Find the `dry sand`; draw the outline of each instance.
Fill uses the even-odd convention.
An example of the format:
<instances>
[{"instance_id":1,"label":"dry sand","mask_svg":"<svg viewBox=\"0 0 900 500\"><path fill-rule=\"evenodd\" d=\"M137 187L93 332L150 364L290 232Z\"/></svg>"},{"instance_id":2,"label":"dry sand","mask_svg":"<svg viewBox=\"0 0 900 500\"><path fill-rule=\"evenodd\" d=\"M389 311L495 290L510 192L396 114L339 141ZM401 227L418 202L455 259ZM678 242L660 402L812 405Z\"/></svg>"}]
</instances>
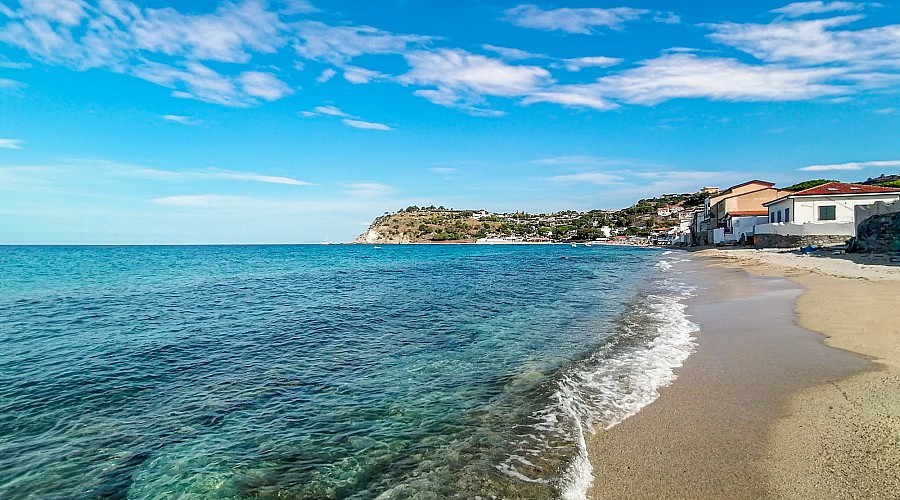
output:
<instances>
[{"instance_id":1,"label":"dry sand","mask_svg":"<svg viewBox=\"0 0 900 500\"><path fill-rule=\"evenodd\" d=\"M599 432L589 442L595 479L589 498L900 498L900 328L895 317L900 308L900 267L891 267L887 259L859 263L842 256L816 257L755 250L709 250L696 253L690 276L702 288L687 310L701 326L698 349L677 372L679 379L670 387L663 389L659 400L608 432ZM828 348L814 331L826 334Z\"/></svg>"}]
</instances>

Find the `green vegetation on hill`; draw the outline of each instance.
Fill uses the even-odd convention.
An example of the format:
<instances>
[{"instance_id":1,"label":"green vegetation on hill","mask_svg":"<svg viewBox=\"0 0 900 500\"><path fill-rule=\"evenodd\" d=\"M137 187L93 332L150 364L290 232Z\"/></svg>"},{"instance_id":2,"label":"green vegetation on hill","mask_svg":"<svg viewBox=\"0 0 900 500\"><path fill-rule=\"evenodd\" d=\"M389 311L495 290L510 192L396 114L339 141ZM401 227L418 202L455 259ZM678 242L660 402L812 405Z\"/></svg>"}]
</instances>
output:
<instances>
[{"instance_id":1,"label":"green vegetation on hill","mask_svg":"<svg viewBox=\"0 0 900 500\"><path fill-rule=\"evenodd\" d=\"M557 241L584 240L594 240L604 236L602 229L605 225L618 234L648 236L655 227L671 227L679 222L678 213L668 216L658 216L657 211L663 207L678 207L687 211L702 205L707 195L702 193L668 194L656 198L642 199L634 205L622 210L563 211L547 214L530 214L522 212L497 214L481 210L457 210L434 205L427 207L411 206L392 214L387 214L375 220L370 229L378 233L380 242L422 242L473 241L480 238L513 236L529 239L548 238ZM365 241L364 234L357 241Z\"/></svg>"},{"instance_id":2,"label":"green vegetation on hill","mask_svg":"<svg viewBox=\"0 0 900 500\"><path fill-rule=\"evenodd\" d=\"M781 189L789 191L800 191L822 185L831 182L838 182L834 180L820 179L816 179L814 180L810 180L804 181Z\"/></svg>"}]
</instances>

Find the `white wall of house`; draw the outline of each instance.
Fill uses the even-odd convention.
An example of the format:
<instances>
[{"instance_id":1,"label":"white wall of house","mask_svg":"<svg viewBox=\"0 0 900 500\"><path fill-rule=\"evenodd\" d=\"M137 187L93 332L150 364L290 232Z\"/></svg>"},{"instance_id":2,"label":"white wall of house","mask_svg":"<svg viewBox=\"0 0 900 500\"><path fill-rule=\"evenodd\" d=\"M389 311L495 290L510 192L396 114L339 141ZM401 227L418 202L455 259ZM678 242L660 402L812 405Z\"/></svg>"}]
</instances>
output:
<instances>
[{"instance_id":1,"label":"white wall of house","mask_svg":"<svg viewBox=\"0 0 900 500\"><path fill-rule=\"evenodd\" d=\"M778 214L781 213L782 221L800 224L809 223L853 223L855 207L873 204L877 201L889 203L898 199L900 195L893 193L873 195L859 195L805 196L783 200L768 206L769 212L769 223L773 222L772 218L774 213L775 218L774 222L778 223ZM820 208L829 206L835 207L835 219L822 222L819 217L820 213ZM789 209L789 220L785 220L784 213L785 208Z\"/></svg>"},{"instance_id":2,"label":"white wall of house","mask_svg":"<svg viewBox=\"0 0 900 500\"><path fill-rule=\"evenodd\" d=\"M744 241L755 234L755 228L757 225L767 223L767 216L740 216L731 218L731 233L725 235L727 241L732 241L739 242L743 237Z\"/></svg>"}]
</instances>

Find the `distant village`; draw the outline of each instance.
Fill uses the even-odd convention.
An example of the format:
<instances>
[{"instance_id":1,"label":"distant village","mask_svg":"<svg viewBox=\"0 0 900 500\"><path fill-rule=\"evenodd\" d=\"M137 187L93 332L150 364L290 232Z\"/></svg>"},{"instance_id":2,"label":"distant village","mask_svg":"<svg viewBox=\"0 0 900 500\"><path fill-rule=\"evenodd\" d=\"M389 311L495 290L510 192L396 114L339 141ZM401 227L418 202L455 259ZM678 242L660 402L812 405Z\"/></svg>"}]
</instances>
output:
<instances>
[{"instance_id":1,"label":"distant village","mask_svg":"<svg viewBox=\"0 0 900 500\"><path fill-rule=\"evenodd\" d=\"M750 245L760 247L790 248L850 243L862 251L900 251L900 176L883 176L856 184L825 180L812 180L784 188L776 188L774 183L755 179L723 189L707 186L692 194L665 194L655 198L640 200L635 205L621 210L565 211L546 214L510 213L495 213L484 210L457 210L440 207L412 207L380 217L355 242L360 243L415 243L460 242L487 244L529 244L544 243L701 246L710 245Z\"/></svg>"}]
</instances>

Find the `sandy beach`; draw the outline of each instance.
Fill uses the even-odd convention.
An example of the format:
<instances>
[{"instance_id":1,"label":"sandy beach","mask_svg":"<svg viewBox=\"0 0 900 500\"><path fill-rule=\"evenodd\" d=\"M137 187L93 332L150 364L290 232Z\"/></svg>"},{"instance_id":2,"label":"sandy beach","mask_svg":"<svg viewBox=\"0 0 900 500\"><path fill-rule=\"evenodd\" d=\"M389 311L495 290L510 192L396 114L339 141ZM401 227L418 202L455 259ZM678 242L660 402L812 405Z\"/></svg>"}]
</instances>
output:
<instances>
[{"instance_id":1,"label":"sandy beach","mask_svg":"<svg viewBox=\"0 0 900 500\"><path fill-rule=\"evenodd\" d=\"M729 249L692 252L687 276L699 287L687 310L701 327L697 350L677 372L678 380L661 391L661 397L637 415L610 430L596 433L589 443L595 479L589 498L894 498L900 490L900 326L893 316L900 305L900 267L883 257L867 258L839 255L820 257L768 251Z\"/></svg>"}]
</instances>

